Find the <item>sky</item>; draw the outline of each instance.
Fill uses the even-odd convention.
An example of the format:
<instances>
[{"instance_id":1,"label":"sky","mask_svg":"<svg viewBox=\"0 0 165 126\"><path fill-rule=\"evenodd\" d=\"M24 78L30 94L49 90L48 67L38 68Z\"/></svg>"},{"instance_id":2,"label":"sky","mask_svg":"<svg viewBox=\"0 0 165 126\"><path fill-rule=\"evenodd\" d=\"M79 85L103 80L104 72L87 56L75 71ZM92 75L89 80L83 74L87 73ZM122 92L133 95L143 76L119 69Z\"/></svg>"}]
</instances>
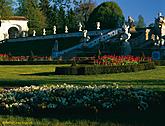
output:
<instances>
[{"instance_id":1,"label":"sky","mask_svg":"<svg viewBox=\"0 0 165 126\"><path fill-rule=\"evenodd\" d=\"M165 0L94 0L98 6L100 4L103 2L110 1L115 1L119 5L122 10L125 17L127 20L128 16L134 17L133 18L134 20L138 20L138 16L141 15L144 17L144 20L147 25L148 25L154 22L154 20L158 15L159 11L160 12L165 16ZM164 4L164 8L163 6Z\"/></svg>"}]
</instances>

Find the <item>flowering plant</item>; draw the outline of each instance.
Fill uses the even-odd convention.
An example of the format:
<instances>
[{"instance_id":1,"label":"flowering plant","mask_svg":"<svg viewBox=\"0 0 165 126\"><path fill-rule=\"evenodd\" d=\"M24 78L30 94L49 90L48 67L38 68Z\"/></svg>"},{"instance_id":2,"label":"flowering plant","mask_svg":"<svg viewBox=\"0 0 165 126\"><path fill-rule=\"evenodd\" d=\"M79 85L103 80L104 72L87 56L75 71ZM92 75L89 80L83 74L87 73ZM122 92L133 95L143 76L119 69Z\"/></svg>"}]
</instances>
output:
<instances>
[{"instance_id":1,"label":"flowering plant","mask_svg":"<svg viewBox=\"0 0 165 126\"><path fill-rule=\"evenodd\" d=\"M0 92L0 113L3 112L9 113L13 114L14 112L31 114L32 113L37 109L42 110L48 109L53 110L58 110L58 111L72 108L73 110L78 107L81 108L85 108L88 110L92 110L96 112L103 111L107 111L115 110L116 108L120 109L121 105L126 107L128 109L128 105L132 107L135 111L144 111L149 110L153 103L157 103L157 105L160 101L159 97L160 98L158 94L152 91L141 89L128 88L126 89L121 88L116 84L112 85L114 86L108 85L104 85L96 86L98 85L79 86L71 85L63 84L65 85L37 86L24 87L9 89L5 89Z\"/></svg>"},{"instance_id":2,"label":"flowering plant","mask_svg":"<svg viewBox=\"0 0 165 126\"><path fill-rule=\"evenodd\" d=\"M117 56L109 55L105 55L103 56L98 56L98 59L95 60L95 63L101 65L127 65L134 64L138 64L142 61L144 61L151 62L151 58L149 57L142 58L140 57L130 56L132 55L124 56Z\"/></svg>"},{"instance_id":3,"label":"flowering plant","mask_svg":"<svg viewBox=\"0 0 165 126\"><path fill-rule=\"evenodd\" d=\"M8 57L8 55L6 54L0 54L0 61L5 61Z\"/></svg>"}]
</instances>

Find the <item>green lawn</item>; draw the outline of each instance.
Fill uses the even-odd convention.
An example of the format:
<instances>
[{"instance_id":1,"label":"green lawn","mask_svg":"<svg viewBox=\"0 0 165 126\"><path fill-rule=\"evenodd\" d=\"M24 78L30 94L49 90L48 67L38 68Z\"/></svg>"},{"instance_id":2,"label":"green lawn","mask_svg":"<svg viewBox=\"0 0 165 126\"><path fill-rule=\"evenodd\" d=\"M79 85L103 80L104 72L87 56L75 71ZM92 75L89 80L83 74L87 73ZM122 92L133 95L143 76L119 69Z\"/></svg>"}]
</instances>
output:
<instances>
[{"instance_id":1,"label":"green lawn","mask_svg":"<svg viewBox=\"0 0 165 126\"><path fill-rule=\"evenodd\" d=\"M0 66L0 86L3 87L23 86L28 85L34 85L55 84L61 84L65 83L70 84L79 84L83 85L94 84L112 84L116 83L120 85L120 87L123 87L132 85L135 87L140 87L151 88L161 90L165 90L165 66L157 66L156 69L152 70L142 71L138 72L124 73L111 74L89 75L54 75L53 73L55 70L55 66L60 66L58 65L27 65L11 66L8 65L4 66Z\"/></svg>"},{"instance_id":2,"label":"green lawn","mask_svg":"<svg viewBox=\"0 0 165 126\"><path fill-rule=\"evenodd\" d=\"M77 75L79 76L73 75L53 75L54 69L55 71L55 66L60 66L58 65L29 65L11 66L8 65L4 66L0 66L0 88L7 87L19 86L32 85L57 84L64 84L62 83L75 84L85 85L92 84L115 84L113 83L119 84L119 87L127 87L131 85L133 85L133 87L140 87L152 89L157 90L165 91L165 66L157 66L156 69L152 70L128 73L109 74L101 75ZM31 118L27 117L11 116L4 116L0 115L0 125L7 126L16 126L21 124L19 123L23 123L20 125L24 125L27 124L27 126L42 126L40 125L47 126L101 126L140 126L140 123L133 122L129 122L129 119L123 122L106 120L106 121L99 120L96 116L93 120L83 119L76 119L72 118L75 120L66 119L66 120L54 118Z\"/></svg>"},{"instance_id":3,"label":"green lawn","mask_svg":"<svg viewBox=\"0 0 165 126\"><path fill-rule=\"evenodd\" d=\"M81 118L77 119L61 118L62 119L48 118L33 118L29 117L11 116L0 116L0 126L161 126L161 122L154 123L150 123L153 121L149 121L149 119L144 122L139 122L135 120L126 119L125 121L121 120L119 121L118 119L114 120L102 120L96 117L96 116L91 119L85 119ZM148 121L150 122L147 122Z\"/></svg>"}]
</instances>

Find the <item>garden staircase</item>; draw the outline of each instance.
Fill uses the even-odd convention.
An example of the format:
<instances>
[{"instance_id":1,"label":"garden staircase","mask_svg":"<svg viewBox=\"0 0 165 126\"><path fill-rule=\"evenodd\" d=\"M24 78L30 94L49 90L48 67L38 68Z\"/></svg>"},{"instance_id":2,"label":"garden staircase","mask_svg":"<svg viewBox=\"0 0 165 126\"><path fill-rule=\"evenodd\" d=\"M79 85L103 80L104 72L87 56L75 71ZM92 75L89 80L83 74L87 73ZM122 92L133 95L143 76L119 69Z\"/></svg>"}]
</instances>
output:
<instances>
[{"instance_id":1,"label":"garden staircase","mask_svg":"<svg viewBox=\"0 0 165 126\"><path fill-rule=\"evenodd\" d=\"M121 28L117 28L119 29L116 29L106 33L103 33L103 35L101 35L88 42L83 42L70 48L60 51L56 52L53 52L52 55L53 58L58 58L62 56L63 57L64 55L68 55L69 53L70 57L74 52L74 54L80 52L78 51L82 51L80 50L85 47L89 49L90 49L94 47L100 43L100 41L105 41L103 42L108 43L111 38L121 33L122 33L122 29Z\"/></svg>"},{"instance_id":2,"label":"garden staircase","mask_svg":"<svg viewBox=\"0 0 165 126\"><path fill-rule=\"evenodd\" d=\"M35 36L24 37L9 39L4 40L10 43L17 42L25 42L30 41L45 40L52 40L50 39L54 40L56 39L67 38L65 39L70 38L77 37L81 37L83 36L83 32L72 32L74 33L70 33L54 34L47 35ZM95 36L99 36L102 32L103 34L108 32L111 30L109 29L105 30L100 30L90 31L89 30L88 35L93 37Z\"/></svg>"}]
</instances>

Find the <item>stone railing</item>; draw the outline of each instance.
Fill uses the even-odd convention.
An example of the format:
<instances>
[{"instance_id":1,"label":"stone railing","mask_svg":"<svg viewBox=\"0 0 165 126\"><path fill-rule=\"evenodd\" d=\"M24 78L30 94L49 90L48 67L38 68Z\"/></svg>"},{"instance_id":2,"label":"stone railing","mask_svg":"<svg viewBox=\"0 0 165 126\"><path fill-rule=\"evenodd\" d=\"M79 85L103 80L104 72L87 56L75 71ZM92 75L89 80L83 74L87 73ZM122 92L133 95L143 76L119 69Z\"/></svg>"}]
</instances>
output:
<instances>
[{"instance_id":1,"label":"stone railing","mask_svg":"<svg viewBox=\"0 0 165 126\"><path fill-rule=\"evenodd\" d=\"M7 42L19 42L30 41L34 40L32 41L38 40L42 40L53 39L66 38L77 37L81 37L83 36L83 32L75 32L73 33L68 33L58 34L48 35L38 36L24 37L20 38L8 39ZM102 30L90 31L88 32L88 36L97 36L101 34L102 33L106 33L110 31L110 29L106 29L108 30Z\"/></svg>"}]
</instances>

